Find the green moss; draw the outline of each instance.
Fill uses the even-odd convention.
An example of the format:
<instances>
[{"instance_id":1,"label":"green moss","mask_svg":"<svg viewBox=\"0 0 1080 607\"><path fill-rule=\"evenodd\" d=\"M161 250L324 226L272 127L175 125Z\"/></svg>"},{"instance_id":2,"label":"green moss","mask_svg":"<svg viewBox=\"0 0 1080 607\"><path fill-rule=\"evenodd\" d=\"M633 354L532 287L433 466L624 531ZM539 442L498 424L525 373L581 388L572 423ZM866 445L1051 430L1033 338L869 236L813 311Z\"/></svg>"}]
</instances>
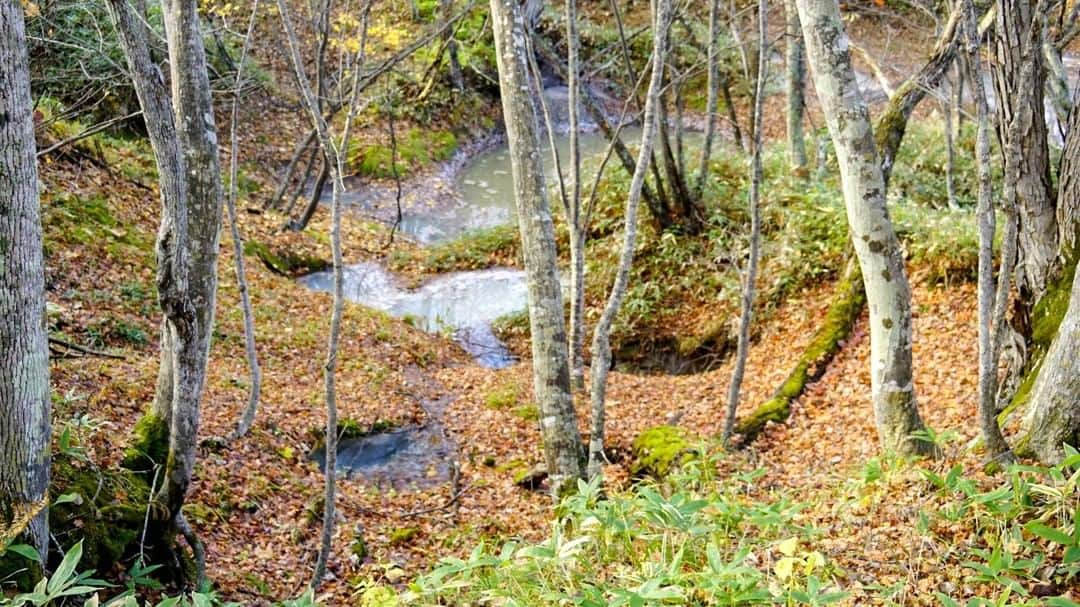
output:
<instances>
[{"instance_id":1,"label":"green moss","mask_svg":"<svg viewBox=\"0 0 1080 607\"><path fill-rule=\"evenodd\" d=\"M244 243L244 251L246 255L254 255L272 272L279 275L290 277L294 277L313 272L323 271L331 266L330 262L317 257L294 253L289 251L272 250L267 244L258 241L250 240Z\"/></svg>"},{"instance_id":2,"label":"green moss","mask_svg":"<svg viewBox=\"0 0 1080 607\"><path fill-rule=\"evenodd\" d=\"M417 128L413 128L398 134L396 151L390 146L389 142L372 144L357 143L349 150L348 159L350 168L360 175L382 179L389 179L395 176L404 177L415 169L431 163L449 159L458 147L457 137L451 132L445 131L433 132Z\"/></svg>"},{"instance_id":3,"label":"green moss","mask_svg":"<svg viewBox=\"0 0 1080 607\"><path fill-rule=\"evenodd\" d=\"M54 457L50 491L54 496L71 495L75 498L50 507L50 528L61 546L68 547L79 541L83 541L83 556L80 569L94 569L100 573L109 571L136 547L142 535L143 527L148 515L153 520L163 514L159 506L150 500L150 487L143 475L125 468L102 470L87 466L81 462L62 457Z\"/></svg>"},{"instance_id":4,"label":"green moss","mask_svg":"<svg viewBox=\"0 0 1080 607\"><path fill-rule=\"evenodd\" d=\"M362 534L358 530L354 536L349 548L351 554L355 556L359 561L363 561L368 554L368 548L365 540Z\"/></svg>"},{"instance_id":5,"label":"green moss","mask_svg":"<svg viewBox=\"0 0 1080 607\"><path fill-rule=\"evenodd\" d=\"M419 533L419 529L415 527L403 527L401 528L395 528L391 533L389 539L389 544L392 546L397 546L410 543Z\"/></svg>"},{"instance_id":6,"label":"green moss","mask_svg":"<svg viewBox=\"0 0 1080 607\"><path fill-rule=\"evenodd\" d=\"M540 414L538 407L534 404L526 404L514 408L512 414L517 417L526 421L535 422L539 420Z\"/></svg>"},{"instance_id":7,"label":"green moss","mask_svg":"<svg viewBox=\"0 0 1080 607\"><path fill-rule=\"evenodd\" d=\"M748 441L753 440L769 422L782 422L790 415L790 403L800 395L808 383L820 377L828 363L840 349L842 341L849 335L865 304L865 293L857 264L851 263L846 276L837 286L836 296L827 313L824 323L800 358L797 365L772 398L761 405L742 420L735 429Z\"/></svg>"},{"instance_id":8,"label":"green moss","mask_svg":"<svg viewBox=\"0 0 1080 607\"><path fill-rule=\"evenodd\" d=\"M153 413L147 412L136 422L130 444L125 450L122 465L126 469L139 472L148 472L153 470L156 465L165 465L168 454L169 429L165 420Z\"/></svg>"},{"instance_id":9,"label":"green moss","mask_svg":"<svg viewBox=\"0 0 1080 607\"><path fill-rule=\"evenodd\" d=\"M1032 342L1036 350L1033 354L1041 357L1049 348L1067 311L1077 265L1074 260L1060 276L1049 285L1046 292L1033 308L1031 316L1032 330Z\"/></svg>"},{"instance_id":10,"label":"green moss","mask_svg":"<svg viewBox=\"0 0 1080 607\"><path fill-rule=\"evenodd\" d=\"M496 389L488 393L485 397L485 406L490 409L501 410L507 409L518 404L520 393L520 387L515 383L511 383Z\"/></svg>"},{"instance_id":11,"label":"green moss","mask_svg":"<svg viewBox=\"0 0 1080 607\"><path fill-rule=\"evenodd\" d=\"M631 473L636 476L652 476L661 479L690 457L691 443L683 429L675 426L661 425L644 430L635 439L632 446L633 460L631 467Z\"/></svg>"}]
</instances>

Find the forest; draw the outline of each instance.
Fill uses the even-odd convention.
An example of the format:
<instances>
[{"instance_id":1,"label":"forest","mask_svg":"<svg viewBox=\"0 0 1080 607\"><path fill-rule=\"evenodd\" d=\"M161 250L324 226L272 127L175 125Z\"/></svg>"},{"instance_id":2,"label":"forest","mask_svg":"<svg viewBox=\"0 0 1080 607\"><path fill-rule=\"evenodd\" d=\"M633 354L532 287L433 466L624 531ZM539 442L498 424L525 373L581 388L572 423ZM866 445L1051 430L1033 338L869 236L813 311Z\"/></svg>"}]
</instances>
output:
<instances>
[{"instance_id":1,"label":"forest","mask_svg":"<svg viewBox=\"0 0 1080 607\"><path fill-rule=\"evenodd\" d=\"M649 606L823 605L1080 607L1080 2L1063 0L0 0L0 607Z\"/></svg>"}]
</instances>

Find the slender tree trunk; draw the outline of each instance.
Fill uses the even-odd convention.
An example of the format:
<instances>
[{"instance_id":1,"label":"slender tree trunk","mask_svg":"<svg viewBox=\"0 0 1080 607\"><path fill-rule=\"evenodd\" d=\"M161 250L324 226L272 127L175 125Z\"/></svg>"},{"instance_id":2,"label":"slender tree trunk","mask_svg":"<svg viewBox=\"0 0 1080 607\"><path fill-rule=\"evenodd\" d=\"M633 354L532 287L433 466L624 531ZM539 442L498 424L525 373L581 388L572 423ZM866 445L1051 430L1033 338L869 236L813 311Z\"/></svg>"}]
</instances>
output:
<instances>
[{"instance_id":1,"label":"slender tree trunk","mask_svg":"<svg viewBox=\"0 0 1080 607\"><path fill-rule=\"evenodd\" d=\"M49 535L47 508L50 459L50 410L48 348L45 320L45 271L33 116L25 28L21 3L12 1L0 2L0 176L0 542L7 544L24 531L41 556L48 555Z\"/></svg>"},{"instance_id":2,"label":"slender tree trunk","mask_svg":"<svg viewBox=\"0 0 1080 607\"><path fill-rule=\"evenodd\" d=\"M804 172L807 162L807 157L803 129L803 122L805 107L805 48L795 0L784 0L785 19L786 61L785 84L787 101L786 108L787 127L786 131L789 165L793 172Z\"/></svg>"},{"instance_id":3,"label":"slender tree trunk","mask_svg":"<svg viewBox=\"0 0 1080 607\"><path fill-rule=\"evenodd\" d=\"M753 148L750 166L749 210L751 221L749 244L750 251L742 286L740 318L736 357L729 390L725 422L722 440L728 444L734 431L736 414L750 343L750 328L752 320L755 289L760 252L761 230L761 220L759 204L762 179L762 110L767 69L767 0L758 0L758 28L759 50L752 122L753 126Z\"/></svg>"},{"instance_id":4,"label":"slender tree trunk","mask_svg":"<svg viewBox=\"0 0 1080 607\"><path fill-rule=\"evenodd\" d=\"M528 285L535 396L540 410L540 429L553 491L558 494L582 477L584 455L570 388L569 360L560 285L557 274L554 228L542 169L536 125L536 111L529 87L526 31L522 8L516 0L490 0L503 109L509 145L516 204Z\"/></svg>"},{"instance_id":5,"label":"slender tree trunk","mask_svg":"<svg viewBox=\"0 0 1080 607\"><path fill-rule=\"evenodd\" d=\"M912 433L924 428L916 404L912 373L911 297L904 266L901 248L887 211L885 196L885 183L876 150L867 108L861 97L851 64L848 38L843 26L837 0L796 0L815 84L835 147L840 168L849 225L864 280L870 312L871 338L871 376L874 411L881 443L885 449L905 453L925 451L927 447L911 437Z\"/></svg>"},{"instance_id":6,"label":"slender tree trunk","mask_svg":"<svg viewBox=\"0 0 1080 607\"><path fill-rule=\"evenodd\" d=\"M234 91L230 125L230 187L226 201L231 235L233 242L234 266L244 322L245 353L250 373L249 399L234 434L237 438L245 436L254 423L261 391L261 371L257 355L254 317L250 298L243 251L243 240L238 226L237 207L238 183L238 148L237 125L239 114L239 98L243 84L244 64L254 28L259 2L254 0L252 12L241 53Z\"/></svg>"},{"instance_id":7,"label":"slender tree trunk","mask_svg":"<svg viewBox=\"0 0 1080 607\"><path fill-rule=\"evenodd\" d=\"M972 77L972 92L976 108L977 135L975 152L979 182L977 216L979 238L978 293L979 398L978 415L982 435L989 455L994 459L1011 459L1009 448L998 424L996 413L997 378L999 358L999 333L995 323L996 313L995 280L993 274L993 243L996 230L996 217L993 205L993 193L989 111L984 85L975 10L973 0L963 0L967 40L968 60ZM1003 264L998 280L1002 282L1008 293L1009 271ZM1003 303L999 312L1004 315Z\"/></svg>"},{"instance_id":8,"label":"slender tree trunk","mask_svg":"<svg viewBox=\"0 0 1080 607\"><path fill-rule=\"evenodd\" d=\"M458 45L453 27L447 27L443 35L444 41L448 58L448 63L451 82L457 92L463 92L465 88L460 62ZM440 12L444 20L451 19L453 11L453 0L440 0Z\"/></svg>"},{"instance_id":9,"label":"slender tree trunk","mask_svg":"<svg viewBox=\"0 0 1080 607\"><path fill-rule=\"evenodd\" d=\"M951 88L949 78L946 77L943 81L941 89L941 99L940 106L944 120L944 132L946 148L946 188L948 208L955 210L959 208L955 185L955 153L952 106L950 92Z\"/></svg>"},{"instance_id":10,"label":"slender tree trunk","mask_svg":"<svg viewBox=\"0 0 1080 607\"><path fill-rule=\"evenodd\" d=\"M355 61L352 65L346 116L340 137L332 132L305 69L298 38L285 0L276 0L302 100L318 136L319 143L325 154L326 168L332 183L332 198L331 243L333 267L333 303L324 371L324 390L327 412L325 432L325 452L324 473L325 481L323 523L320 545L312 580L312 588L317 588L325 575L331 553L336 507L337 408L336 373L344 303L343 282L343 257L341 241L341 224L344 163L345 152L348 148L352 124L357 112L357 104L360 90L359 81L366 45L368 16L372 0L366 0L360 10L361 17L357 35L359 40Z\"/></svg>"},{"instance_id":11,"label":"slender tree trunk","mask_svg":"<svg viewBox=\"0 0 1080 607\"><path fill-rule=\"evenodd\" d=\"M657 131L659 127L659 107L662 102L661 93L666 55L666 39L671 17L670 0L655 0L655 13L653 17L653 48L650 83L644 107L642 139L627 198L624 220L624 237L614 283L603 312L594 330L590 370L591 378L592 421L589 448L588 474L591 479L601 474L604 461L604 439L606 384L611 358L609 338L611 327L620 308L628 284L636 243L637 213Z\"/></svg>"},{"instance_id":12,"label":"slender tree trunk","mask_svg":"<svg viewBox=\"0 0 1080 607\"><path fill-rule=\"evenodd\" d=\"M584 389L584 360L583 349L584 339L585 279L584 248L587 229L583 224L581 186L581 155L579 139L580 123L579 117L580 99L580 74L576 0L566 0L566 29L568 52L567 70L570 158L570 177L571 185L567 203L567 216L570 238L570 284L571 300L569 322L571 373L571 386L576 389Z\"/></svg>"},{"instance_id":13,"label":"slender tree trunk","mask_svg":"<svg viewBox=\"0 0 1080 607\"><path fill-rule=\"evenodd\" d=\"M698 174L694 187L694 198L701 198L708 175L715 135L721 82L719 52L719 22L720 0L711 0L709 12L709 39L707 53L707 83L706 122L702 149L701 162L698 170Z\"/></svg>"}]
</instances>

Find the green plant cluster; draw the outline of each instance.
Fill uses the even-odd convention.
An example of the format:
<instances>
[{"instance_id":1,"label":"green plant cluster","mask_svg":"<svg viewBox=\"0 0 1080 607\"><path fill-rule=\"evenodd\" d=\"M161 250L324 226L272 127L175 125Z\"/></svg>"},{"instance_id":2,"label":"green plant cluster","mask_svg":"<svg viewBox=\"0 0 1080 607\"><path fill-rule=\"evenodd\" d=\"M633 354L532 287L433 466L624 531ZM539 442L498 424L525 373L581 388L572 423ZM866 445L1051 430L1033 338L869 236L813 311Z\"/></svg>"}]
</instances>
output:
<instances>
[{"instance_id":1,"label":"green plant cluster","mask_svg":"<svg viewBox=\"0 0 1080 607\"><path fill-rule=\"evenodd\" d=\"M538 543L511 541L499 547L480 544L465 558L445 558L430 572L420 577L397 597L403 605L496 604L511 606L573 605L595 607L612 606L790 604L828 605L847 596L835 588L834 569L823 555L812 547L810 531L793 522L800 507L784 500L764 504L745 499L742 490L760 475L755 472L718 481L714 476L715 461L696 458L662 483L638 483L630 491L603 496L598 483L579 483L577 493L562 500L548 539ZM775 557L775 567L762 566L764 555Z\"/></svg>"}]
</instances>

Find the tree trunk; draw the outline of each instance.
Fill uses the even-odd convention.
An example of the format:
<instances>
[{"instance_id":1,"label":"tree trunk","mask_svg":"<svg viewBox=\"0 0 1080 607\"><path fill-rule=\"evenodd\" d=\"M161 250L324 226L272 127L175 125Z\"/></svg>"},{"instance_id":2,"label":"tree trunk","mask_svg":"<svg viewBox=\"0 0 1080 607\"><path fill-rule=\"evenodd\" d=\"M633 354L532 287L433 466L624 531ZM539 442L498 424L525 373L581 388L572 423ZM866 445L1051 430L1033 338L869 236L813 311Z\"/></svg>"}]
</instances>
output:
<instances>
[{"instance_id":1,"label":"tree trunk","mask_svg":"<svg viewBox=\"0 0 1080 607\"><path fill-rule=\"evenodd\" d=\"M213 326L217 283L217 265L223 201L216 128L197 2L193 0L162 0L162 10L170 61L170 78L178 147L182 151L187 189L188 230L186 244L188 251L187 291L183 294L193 313L190 329L178 331L177 366L184 371L173 376L175 381L171 391L157 394L155 400L159 416L165 407L157 405L171 400L171 416L163 419L169 419L169 450L163 494L173 516L179 513L192 477L200 412Z\"/></svg>"},{"instance_id":2,"label":"tree trunk","mask_svg":"<svg viewBox=\"0 0 1080 607\"><path fill-rule=\"evenodd\" d=\"M786 61L785 83L786 93L786 109L787 127L786 131L789 165L793 172L804 172L807 162L806 148L803 131L803 122L805 106L805 48L795 0L784 0L785 19Z\"/></svg>"},{"instance_id":3,"label":"tree trunk","mask_svg":"<svg viewBox=\"0 0 1080 607\"><path fill-rule=\"evenodd\" d=\"M584 362L583 358L585 294L585 253L584 249L587 231L582 214L581 173L581 154L579 141L580 75L576 0L566 0L566 29L568 53L567 67L568 105L571 186L567 202L567 220L569 227L570 261L570 290L571 296L569 322L569 350L571 362L571 386L576 389L584 389Z\"/></svg>"},{"instance_id":4,"label":"tree trunk","mask_svg":"<svg viewBox=\"0 0 1080 607\"><path fill-rule=\"evenodd\" d=\"M1057 252L1057 230L1054 199L1051 184L1043 96L1044 69L1041 50L1045 2L1039 0L1036 7L1029 0L999 0L996 13L994 52L997 66L993 71L1004 163L1004 188L1015 192L1019 216L1019 259L1016 273L1020 308L1014 320L1017 331L1025 336L1029 334L1028 315L1031 306L1044 292Z\"/></svg>"},{"instance_id":5,"label":"tree trunk","mask_svg":"<svg viewBox=\"0 0 1080 607\"><path fill-rule=\"evenodd\" d=\"M895 158L906 131L907 122L928 91L934 90L947 73L956 56L960 38L960 10L953 10L937 41L933 52L924 65L917 73L902 84L890 98L888 105L874 126L876 143L880 153L882 170L884 181L888 183Z\"/></svg>"},{"instance_id":6,"label":"tree trunk","mask_svg":"<svg viewBox=\"0 0 1080 607\"><path fill-rule=\"evenodd\" d=\"M553 491L558 494L582 477L584 455L570 388L569 363L560 284L557 274L557 260L554 229L540 157L540 150L536 127L536 112L528 78L525 20L517 0L490 0L503 109L509 146L517 212L528 284L535 396L541 413L540 429Z\"/></svg>"},{"instance_id":7,"label":"tree trunk","mask_svg":"<svg viewBox=\"0 0 1080 607\"><path fill-rule=\"evenodd\" d=\"M29 540L44 558L48 553L49 537L47 510L49 474L50 412L48 348L45 320L45 272L33 118L25 27L20 2L0 1L0 110L0 292L0 474L0 539L6 544L25 531Z\"/></svg>"},{"instance_id":8,"label":"tree trunk","mask_svg":"<svg viewBox=\"0 0 1080 607\"><path fill-rule=\"evenodd\" d=\"M1011 459L1009 447L1000 429L996 414L996 401L1000 343L1000 325L994 320L1004 316L1005 301L998 302L995 296L997 290L993 273L993 245L996 229L996 218L993 202L993 191L989 109L985 91L975 10L973 0L964 0L963 7L965 14L964 26L967 38L968 60L972 77L972 93L976 108L977 135L975 152L979 183L977 213L979 242L978 281L978 304L979 390L978 417L983 438L989 455L994 459ZM1007 265L1003 265L997 281L1007 294L1010 275Z\"/></svg>"},{"instance_id":9,"label":"tree trunk","mask_svg":"<svg viewBox=\"0 0 1080 607\"><path fill-rule=\"evenodd\" d=\"M851 64L847 34L844 30L836 0L796 0L815 84L834 144L840 168L849 225L864 280L870 312L871 336L871 376L874 411L880 440L885 449L905 453L925 451L927 446L912 438L912 433L924 428L916 404L912 378L911 323L911 298L900 245L887 212L883 173L877 154L867 108L861 97Z\"/></svg>"},{"instance_id":10,"label":"tree trunk","mask_svg":"<svg viewBox=\"0 0 1080 607\"><path fill-rule=\"evenodd\" d=\"M1080 110L1076 104L1069 112L1067 132L1062 153L1058 175L1057 225L1059 232L1059 257L1064 261L1075 261L1080 253Z\"/></svg>"},{"instance_id":11,"label":"tree trunk","mask_svg":"<svg viewBox=\"0 0 1080 607\"><path fill-rule=\"evenodd\" d=\"M713 143L715 136L721 79L719 53L719 22L720 0L711 0L709 12L709 38L707 52L707 84L706 119L701 159L697 179L694 185L694 192L695 198L701 198L708 175Z\"/></svg>"},{"instance_id":12,"label":"tree trunk","mask_svg":"<svg viewBox=\"0 0 1080 607\"><path fill-rule=\"evenodd\" d=\"M624 239L614 283L607 302L594 330L590 370L591 386L592 421L589 447L588 472L590 478L600 475L604 461L603 444L604 440L606 384L611 358L609 338L611 327L620 308L628 283L636 244L637 212L658 128L658 106L662 103L661 94L666 53L666 33L670 25L670 0L656 0L656 12L653 17L653 51L650 81L644 109L642 138L628 194L624 218Z\"/></svg>"},{"instance_id":13,"label":"tree trunk","mask_svg":"<svg viewBox=\"0 0 1080 607\"><path fill-rule=\"evenodd\" d=\"M750 168L749 212L751 220L751 229L749 239L749 257L742 287L740 319L736 357L729 389L725 421L722 439L725 444L729 443L734 431L737 408L748 355L755 289L760 252L761 231L760 194L762 179L762 111L765 81L767 73L767 9L766 0L758 0L758 34L759 48L752 120L753 146Z\"/></svg>"},{"instance_id":14,"label":"tree trunk","mask_svg":"<svg viewBox=\"0 0 1080 607\"><path fill-rule=\"evenodd\" d=\"M244 66L255 25L259 2L255 0L241 52L233 94L230 127L230 187L226 201L233 246L234 266L244 323L245 352L250 374L249 398L234 434L237 438L245 436L254 423L261 391L261 371L258 360L256 344L254 315L251 303L244 259L242 236L239 229L237 213L238 179L238 164L239 158L237 128L240 95L244 81Z\"/></svg>"},{"instance_id":15,"label":"tree trunk","mask_svg":"<svg viewBox=\"0 0 1080 607\"><path fill-rule=\"evenodd\" d=\"M1032 391L1029 409L1025 418L1026 441L1025 450L1033 453L1045 464L1057 464L1065 457L1063 443L1075 447L1080 446L1080 358L1077 354L1080 350L1080 272L1075 272L1067 312L1044 360Z\"/></svg>"}]
</instances>

